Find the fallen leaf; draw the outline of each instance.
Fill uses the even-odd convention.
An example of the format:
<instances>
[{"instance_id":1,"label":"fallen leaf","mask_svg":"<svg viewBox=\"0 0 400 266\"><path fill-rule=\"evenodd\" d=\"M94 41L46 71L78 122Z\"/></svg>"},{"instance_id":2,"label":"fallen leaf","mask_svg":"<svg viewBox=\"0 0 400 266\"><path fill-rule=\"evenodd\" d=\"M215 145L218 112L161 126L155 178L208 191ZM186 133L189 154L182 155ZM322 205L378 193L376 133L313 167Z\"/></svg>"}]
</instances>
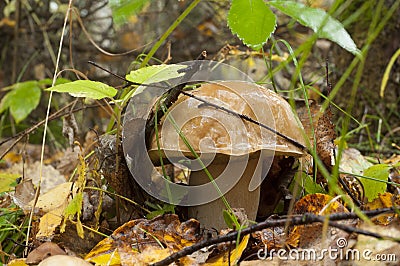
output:
<instances>
[{"instance_id":1,"label":"fallen leaf","mask_svg":"<svg viewBox=\"0 0 400 266\"><path fill-rule=\"evenodd\" d=\"M331 196L324 194L317 193L315 194L310 194L305 196L298 201L296 203L293 209L293 213L296 214L313 213L319 215L324 215L332 213L343 212L348 212L348 210L339 202L336 199L334 202Z\"/></svg>"},{"instance_id":2,"label":"fallen leaf","mask_svg":"<svg viewBox=\"0 0 400 266\"><path fill-rule=\"evenodd\" d=\"M15 192L12 196L14 203L22 209L25 210L29 204L29 202L33 200L35 195L36 190L35 189L31 179L25 179L15 187Z\"/></svg>"},{"instance_id":3,"label":"fallen leaf","mask_svg":"<svg viewBox=\"0 0 400 266\"><path fill-rule=\"evenodd\" d=\"M361 178L360 180L363 185L366 199L370 202L371 201L378 197L379 193L384 193L387 188L386 180L387 182L389 175L390 166L386 164L377 164L365 169L364 174L365 178Z\"/></svg>"},{"instance_id":4,"label":"fallen leaf","mask_svg":"<svg viewBox=\"0 0 400 266\"><path fill-rule=\"evenodd\" d=\"M159 216L151 220L141 219L130 221L115 230L111 236L101 241L86 255L85 260L101 265L121 263L125 265L136 265L145 261L161 260L170 254L195 243L200 239L199 231L200 227L199 222L193 219L180 223L177 215L171 214ZM142 253L147 249L146 253Z\"/></svg>"},{"instance_id":5,"label":"fallen leaf","mask_svg":"<svg viewBox=\"0 0 400 266\"><path fill-rule=\"evenodd\" d=\"M228 261L232 265L236 265L243 253L248 244L250 235L245 235L239 245L231 251L227 251L221 254L220 254L216 257L214 257L207 261L208 262L203 265L228 265Z\"/></svg>"},{"instance_id":6,"label":"fallen leaf","mask_svg":"<svg viewBox=\"0 0 400 266\"><path fill-rule=\"evenodd\" d=\"M386 192L382 194L377 195L379 196L371 202L365 204L364 208L367 210L371 210L383 208L389 208L395 206L399 206L400 204L400 196L391 194L391 193ZM399 216L395 213L391 214L390 213L386 214L382 214L375 217L371 219L375 224L383 225L387 225L394 221L395 217Z\"/></svg>"}]
</instances>

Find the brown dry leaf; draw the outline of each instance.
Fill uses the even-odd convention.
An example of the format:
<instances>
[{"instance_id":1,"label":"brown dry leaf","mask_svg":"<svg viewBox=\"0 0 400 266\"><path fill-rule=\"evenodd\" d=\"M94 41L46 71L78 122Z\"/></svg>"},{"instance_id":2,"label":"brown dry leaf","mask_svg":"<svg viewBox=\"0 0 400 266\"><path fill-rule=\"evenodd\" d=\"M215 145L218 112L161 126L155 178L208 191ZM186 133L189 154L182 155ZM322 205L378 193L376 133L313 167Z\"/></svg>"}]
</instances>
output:
<instances>
[{"instance_id":1,"label":"brown dry leaf","mask_svg":"<svg viewBox=\"0 0 400 266\"><path fill-rule=\"evenodd\" d=\"M27 257L25 262L28 264L37 264L48 257L56 255L65 255L66 253L65 251L60 248L57 244L50 242L45 242L35 249L29 253Z\"/></svg>"},{"instance_id":2,"label":"brown dry leaf","mask_svg":"<svg viewBox=\"0 0 400 266\"><path fill-rule=\"evenodd\" d=\"M120 263L131 265L132 261L136 263L144 263L143 259L150 260L154 259L161 260L163 256L182 249L195 243L200 239L199 234L199 222L193 219L180 223L177 215L171 214L159 216L151 220L141 219L130 221L126 223L114 231L112 235L98 243L85 257L87 261L102 265ZM150 248L149 257L143 255L143 251Z\"/></svg>"},{"instance_id":3,"label":"brown dry leaf","mask_svg":"<svg viewBox=\"0 0 400 266\"><path fill-rule=\"evenodd\" d=\"M301 107L297 108L297 113L302 124L304 128L306 136L308 136L312 148L314 145L314 136L315 134L316 150L317 154L329 171L334 163L334 152L335 146L334 141L336 137L334 126L332 122L332 114L329 108L326 112L321 112L321 106L314 101L309 100L309 111L307 107L303 102ZM308 156L304 158L303 157L303 161L308 168L308 172L312 172L312 156ZM317 183L324 182L320 174L317 178ZM310 121L310 113L311 115L311 121Z\"/></svg>"},{"instance_id":4,"label":"brown dry leaf","mask_svg":"<svg viewBox=\"0 0 400 266\"><path fill-rule=\"evenodd\" d=\"M336 137L335 127L332 122L332 114L329 108L319 118L315 130L316 146L316 150L318 155L326 167L330 170L334 164L334 154L335 146L334 141Z\"/></svg>"},{"instance_id":5,"label":"brown dry leaf","mask_svg":"<svg viewBox=\"0 0 400 266\"><path fill-rule=\"evenodd\" d=\"M12 197L15 204L24 210L29 203L31 201L34 199L35 193L36 191L32 182L32 179L25 179L15 187L15 192Z\"/></svg>"},{"instance_id":6,"label":"brown dry leaf","mask_svg":"<svg viewBox=\"0 0 400 266\"><path fill-rule=\"evenodd\" d=\"M367 210L371 210L383 208L389 208L395 206L399 206L400 204L400 196L398 195L394 195L388 192L386 192L382 194L379 194L378 198L377 198L371 202L369 202L365 205L365 209ZM394 221L394 219L399 215L395 214L382 214L378 216L373 218L372 221L376 224L383 225L387 225Z\"/></svg>"}]
</instances>

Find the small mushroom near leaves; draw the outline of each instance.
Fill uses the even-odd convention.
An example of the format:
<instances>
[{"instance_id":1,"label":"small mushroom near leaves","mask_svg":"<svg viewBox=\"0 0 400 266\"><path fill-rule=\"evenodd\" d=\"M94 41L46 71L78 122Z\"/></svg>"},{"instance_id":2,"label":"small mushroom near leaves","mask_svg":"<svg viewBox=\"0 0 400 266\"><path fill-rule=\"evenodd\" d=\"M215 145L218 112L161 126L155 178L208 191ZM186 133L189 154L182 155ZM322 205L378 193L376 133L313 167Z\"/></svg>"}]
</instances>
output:
<instances>
[{"instance_id":1,"label":"small mushroom near leaves","mask_svg":"<svg viewBox=\"0 0 400 266\"><path fill-rule=\"evenodd\" d=\"M215 83L207 83L190 92L195 97L182 96L169 108L167 113L162 119L158 129L159 135L153 135L148 153L154 163L160 163L160 158L173 163L186 163L191 172L188 182L190 186L202 186L209 185L207 190L201 194L190 193L187 197L200 198L204 200L202 205L188 207L189 216L198 219L203 227L221 229L226 227L222 213L228 207L221 198L222 193L231 208L244 208L249 220L255 220L257 214L260 197L260 184L268 171L276 155L299 157L304 155L305 142L303 138L302 126L298 124L288 103L278 95L270 90L252 83L233 81ZM210 183L210 175L214 181ZM205 165L209 173L204 170Z\"/></svg>"}]
</instances>

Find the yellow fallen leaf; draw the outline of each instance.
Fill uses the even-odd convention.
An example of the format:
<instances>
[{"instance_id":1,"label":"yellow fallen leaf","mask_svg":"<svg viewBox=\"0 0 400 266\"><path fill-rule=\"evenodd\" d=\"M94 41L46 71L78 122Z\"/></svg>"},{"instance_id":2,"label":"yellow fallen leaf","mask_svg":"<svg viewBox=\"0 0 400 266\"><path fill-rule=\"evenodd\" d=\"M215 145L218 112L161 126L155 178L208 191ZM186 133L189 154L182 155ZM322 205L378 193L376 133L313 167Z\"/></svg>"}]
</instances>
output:
<instances>
[{"instance_id":1,"label":"yellow fallen leaf","mask_svg":"<svg viewBox=\"0 0 400 266\"><path fill-rule=\"evenodd\" d=\"M239 260L242 255L243 252L247 246L249 239L250 235L245 235L239 245L232 251L230 252L228 251L216 257L212 258L205 264L204 265L214 266L223 265L228 265L228 257L229 255L229 260L231 264L231 265L235 265Z\"/></svg>"},{"instance_id":2,"label":"yellow fallen leaf","mask_svg":"<svg viewBox=\"0 0 400 266\"><path fill-rule=\"evenodd\" d=\"M55 229L61 224L62 219L62 215L67 205L67 201L65 201L65 203L57 208L54 209L44 215L40 218L39 229L39 231L36 236L38 239L43 241L47 240L53 236L54 234Z\"/></svg>"},{"instance_id":3,"label":"yellow fallen leaf","mask_svg":"<svg viewBox=\"0 0 400 266\"><path fill-rule=\"evenodd\" d=\"M11 261L6 265L10 266L28 266L25 262L26 258L18 258L20 259L15 259Z\"/></svg>"},{"instance_id":4,"label":"yellow fallen leaf","mask_svg":"<svg viewBox=\"0 0 400 266\"><path fill-rule=\"evenodd\" d=\"M73 182L67 182L57 186L46 193L40 196L35 206L35 211L39 211L43 213L47 213L57 208L65 203L65 199L66 201L72 193L73 197L76 192L76 188L77 187L73 186ZM33 201L31 201L26 208L31 209L33 204Z\"/></svg>"}]
</instances>

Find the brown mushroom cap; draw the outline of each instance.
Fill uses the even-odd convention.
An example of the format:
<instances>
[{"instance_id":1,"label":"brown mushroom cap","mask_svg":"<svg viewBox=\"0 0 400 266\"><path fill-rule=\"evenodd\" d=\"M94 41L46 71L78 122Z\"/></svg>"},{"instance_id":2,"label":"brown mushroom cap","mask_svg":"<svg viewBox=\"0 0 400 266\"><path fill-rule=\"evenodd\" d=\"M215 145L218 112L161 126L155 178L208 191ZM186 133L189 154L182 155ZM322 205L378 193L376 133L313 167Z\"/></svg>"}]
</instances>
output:
<instances>
[{"instance_id":1,"label":"brown mushroom cap","mask_svg":"<svg viewBox=\"0 0 400 266\"><path fill-rule=\"evenodd\" d=\"M277 155L283 155L299 157L304 155L304 151L289 141L268 130L234 115L206 104L196 99L181 95L177 101L169 108L168 114L172 115L176 123L197 153L236 156L254 153L261 150L273 151ZM267 126L305 146L302 126L297 123L290 106L282 97L270 90L256 84L236 81L226 81L217 83L207 83L190 93L202 99L246 116ZM167 114L161 119L161 126L158 127L160 148L163 155L167 154L169 158L173 157L178 158L184 156L188 158L193 158L192 153L179 136L171 123L166 118ZM155 135L154 133L149 150L149 155L153 162L159 160L159 154Z\"/></svg>"}]
</instances>

